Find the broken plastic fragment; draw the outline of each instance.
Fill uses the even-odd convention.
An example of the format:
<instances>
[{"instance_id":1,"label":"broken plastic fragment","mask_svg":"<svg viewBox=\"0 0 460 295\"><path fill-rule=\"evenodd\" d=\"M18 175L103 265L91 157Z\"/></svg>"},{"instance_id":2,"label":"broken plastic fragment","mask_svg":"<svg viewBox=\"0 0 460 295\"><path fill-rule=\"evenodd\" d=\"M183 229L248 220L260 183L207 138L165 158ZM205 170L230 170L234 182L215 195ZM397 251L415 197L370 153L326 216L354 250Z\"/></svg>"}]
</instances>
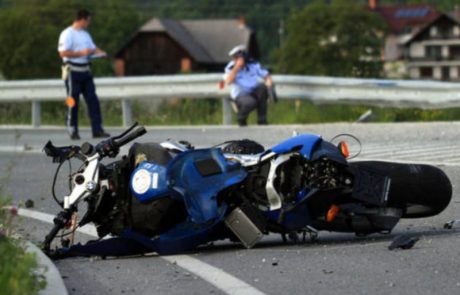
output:
<instances>
[{"instance_id":1,"label":"broken plastic fragment","mask_svg":"<svg viewBox=\"0 0 460 295\"><path fill-rule=\"evenodd\" d=\"M419 239L418 237L412 237L405 235L398 235L393 239L392 243L388 246L389 250L393 250L398 248L405 249L411 249Z\"/></svg>"}]
</instances>

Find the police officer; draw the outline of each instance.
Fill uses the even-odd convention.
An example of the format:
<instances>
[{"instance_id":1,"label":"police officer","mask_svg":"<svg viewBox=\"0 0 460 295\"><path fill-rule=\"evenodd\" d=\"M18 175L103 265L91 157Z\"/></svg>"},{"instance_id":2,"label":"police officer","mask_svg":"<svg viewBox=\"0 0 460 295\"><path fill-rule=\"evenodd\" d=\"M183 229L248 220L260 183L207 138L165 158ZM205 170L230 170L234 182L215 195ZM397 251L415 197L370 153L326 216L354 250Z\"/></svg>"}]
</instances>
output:
<instances>
[{"instance_id":1,"label":"police officer","mask_svg":"<svg viewBox=\"0 0 460 295\"><path fill-rule=\"evenodd\" d=\"M78 113L79 97L82 92L85 99L88 109L91 125L93 138L107 137L111 136L103 130L99 101L95 91L95 87L90 69L90 59L97 57L105 57L107 53L96 47L90 35L86 30L90 23L91 19L89 11L83 9L78 11L72 25L61 32L58 44L58 51L63 60L63 77L67 92L67 97L66 102L68 107L66 123L71 139L76 140L80 139L78 128Z\"/></svg>"},{"instance_id":2,"label":"police officer","mask_svg":"<svg viewBox=\"0 0 460 295\"><path fill-rule=\"evenodd\" d=\"M227 65L225 69L225 73L224 77L226 84L231 85L231 97L236 103L238 111L237 116L239 126L247 126L247 117L252 110L257 109L258 121L259 125L267 125L267 105L268 91L267 87L271 88L273 83L269 72L261 67L259 63L253 60L249 59L246 49L244 45L240 45L233 48L228 54L233 58Z\"/></svg>"}]
</instances>

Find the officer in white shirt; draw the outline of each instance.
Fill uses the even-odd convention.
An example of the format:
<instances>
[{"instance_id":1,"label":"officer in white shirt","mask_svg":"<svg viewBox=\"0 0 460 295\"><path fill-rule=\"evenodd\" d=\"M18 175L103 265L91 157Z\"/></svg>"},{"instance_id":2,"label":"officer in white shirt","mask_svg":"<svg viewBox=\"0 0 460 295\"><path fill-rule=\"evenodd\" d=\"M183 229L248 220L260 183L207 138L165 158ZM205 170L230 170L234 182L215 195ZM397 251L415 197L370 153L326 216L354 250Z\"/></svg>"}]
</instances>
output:
<instances>
[{"instance_id":1,"label":"officer in white shirt","mask_svg":"<svg viewBox=\"0 0 460 295\"><path fill-rule=\"evenodd\" d=\"M231 85L231 97L236 103L238 110L237 117L239 126L246 126L249 113L253 110L257 108L258 122L259 125L267 125L267 105L268 91L267 87L272 87L272 80L269 72L261 67L259 63L249 58L244 45L239 45L232 49L229 53L233 60L228 63L225 69L225 73L224 77L226 84Z\"/></svg>"},{"instance_id":2,"label":"officer in white shirt","mask_svg":"<svg viewBox=\"0 0 460 295\"><path fill-rule=\"evenodd\" d=\"M72 25L61 32L58 44L58 51L60 56L63 60L63 77L67 92L67 97L66 102L68 107L66 123L71 139L76 140L80 139L78 128L78 107L80 94L83 94L87 105L91 123L93 138L106 137L111 136L103 130L99 100L95 91L95 87L92 75L90 69L90 59L97 57L105 57L107 53L96 47L90 35L86 30L90 23L91 19L90 12L84 9L78 11Z\"/></svg>"}]
</instances>

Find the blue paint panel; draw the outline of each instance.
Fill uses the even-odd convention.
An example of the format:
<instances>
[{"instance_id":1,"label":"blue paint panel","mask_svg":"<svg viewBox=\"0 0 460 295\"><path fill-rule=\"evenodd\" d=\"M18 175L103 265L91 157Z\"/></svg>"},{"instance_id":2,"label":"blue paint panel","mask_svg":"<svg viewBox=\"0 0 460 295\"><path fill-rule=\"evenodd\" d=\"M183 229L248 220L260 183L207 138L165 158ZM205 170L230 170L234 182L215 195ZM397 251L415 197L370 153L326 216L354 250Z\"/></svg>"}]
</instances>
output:
<instances>
[{"instance_id":1,"label":"blue paint panel","mask_svg":"<svg viewBox=\"0 0 460 295\"><path fill-rule=\"evenodd\" d=\"M220 149L214 148L212 149L202 149L186 151L178 155L169 163L167 171L170 184L172 189L182 195L189 215L194 223L200 224L208 222L213 219L217 218L218 212L217 196L219 192L228 187L244 180L248 172L237 163L227 161L223 155ZM221 173L205 176L201 175L196 166L195 162L212 159L220 168Z\"/></svg>"},{"instance_id":2,"label":"blue paint panel","mask_svg":"<svg viewBox=\"0 0 460 295\"><path fill-rule=\"evenodd\" d=\"M218 217L212 222L204 224L197 224L189 220L177 225L173 228L164 233L159 236L152 238L143 235L128 229L123 232L122 237L132 239L140 243L144 246L156 252L161 255L165 255L174 254L189 250L214 239L212 234L218 230L223 226L222 219L224 218L224 214L227 209L225 205L218 213Z\"/></svg>"}]
</instances>

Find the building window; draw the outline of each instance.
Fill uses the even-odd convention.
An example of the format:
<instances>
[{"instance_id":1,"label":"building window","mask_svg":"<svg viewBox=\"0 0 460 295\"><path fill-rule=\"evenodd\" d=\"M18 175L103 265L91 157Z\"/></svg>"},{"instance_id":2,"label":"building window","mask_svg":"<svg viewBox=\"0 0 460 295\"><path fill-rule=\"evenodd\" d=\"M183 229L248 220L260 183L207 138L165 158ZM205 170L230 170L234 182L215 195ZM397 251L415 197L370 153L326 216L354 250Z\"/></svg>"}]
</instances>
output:
<instances>
[{"instance_id":1,"label":"building window","mask_svg":"<svg viewBox=\"0 0 460 295\"><path fill-rule=\"evenodd\" d=\"M449 57L452 59L460 59L460 46L450 46L449 49Z\"/></svg>"},{"instance_id":2,"label":"building window","mask_svg":"<svg viewBox=\"0 0 460 295\"><path fill-rule=\"evenodd\" d=\"M433 76L433 68L431 67L421 67L420 70L420 78L432 78Z\"/></svg>"},{"instance_id":3,"label":"building window","mask_svg":"<svg viewBox=\"0 0 460 295\"><path fill-rule=\"evenodd\" d=\"M425 57L429 58L430 59L441 59L442 55L442 50L441 46L426 46L425 49Z\"/></svg>"},{"instance_id":4,"label":"building window","mask_svg":"<svg viewBox=\"0 0 460 295\"><path fill-rule=\"evenodd\" d=\"M435 26L434 26L430 28L430 36L432 37L436 37L438 34L438 28Z\"/></svg>"},{"instance_id":5,"label":"building window","mask_svg":"<svg viewBox=\"0 0 460 295\"><path fill-rule=\"evenodd\" d=\"M441 72L441 76L442 74L441 79L444 80L450 80L450 68L448 67L442 67Z\"/></svg>"}]
</instances>

